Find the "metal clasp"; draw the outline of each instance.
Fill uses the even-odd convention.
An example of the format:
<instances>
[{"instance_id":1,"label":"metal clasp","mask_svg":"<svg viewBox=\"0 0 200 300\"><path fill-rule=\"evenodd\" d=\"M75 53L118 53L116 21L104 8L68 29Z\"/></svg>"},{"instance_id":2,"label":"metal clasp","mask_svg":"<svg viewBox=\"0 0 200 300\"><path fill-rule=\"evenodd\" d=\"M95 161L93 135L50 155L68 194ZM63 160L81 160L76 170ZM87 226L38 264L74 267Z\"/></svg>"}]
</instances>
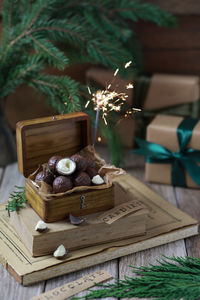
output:
<instances>
[{"instance_id":1,"label":"metal clasp","mask_svg":"<svg viewBox=\"0 0 200 300\"><path fill-rule=\"evenodd\" d=\"M85 196L83 195L80 196L81 202L81 209L83 209L87 207L87 205L85 203Z\"/></svg>"}]
</instances>

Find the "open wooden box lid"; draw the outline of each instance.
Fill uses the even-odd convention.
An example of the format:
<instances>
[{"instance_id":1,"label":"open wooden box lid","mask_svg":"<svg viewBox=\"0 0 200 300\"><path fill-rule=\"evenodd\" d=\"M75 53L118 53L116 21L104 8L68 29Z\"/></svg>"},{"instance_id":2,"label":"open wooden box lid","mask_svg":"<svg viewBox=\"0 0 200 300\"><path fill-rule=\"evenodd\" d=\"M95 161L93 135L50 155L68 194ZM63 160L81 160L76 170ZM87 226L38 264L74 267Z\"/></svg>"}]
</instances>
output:
<instances>
[{"instance_id":1,"label":"open wooden box lid","mask_svg":"<svg viewBox=\"0 0 200 300\"><path fill-rule=\"evenodd\" d=\"M67 114L41 118L18 122L16 129L18 163L19 171L26 177L38 168L39 165L47 162L51 156L58 155L70 156L81 150L81 149L90 144L90 119L88 115L79 111L78 113Z\"/></svg>"}]
</instances>

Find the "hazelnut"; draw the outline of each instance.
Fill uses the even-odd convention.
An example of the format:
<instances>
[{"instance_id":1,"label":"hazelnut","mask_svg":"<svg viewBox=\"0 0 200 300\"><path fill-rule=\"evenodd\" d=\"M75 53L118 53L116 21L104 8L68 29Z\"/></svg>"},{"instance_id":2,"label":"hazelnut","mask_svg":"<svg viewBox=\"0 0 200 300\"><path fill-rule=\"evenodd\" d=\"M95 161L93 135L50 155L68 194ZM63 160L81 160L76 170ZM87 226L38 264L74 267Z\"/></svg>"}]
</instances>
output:
<instances>
[{"instance_id":1,"label":"hazelnut","mask_svg":"<svg viewBox=\"0 0 200 300\"><path fill-rule=\"evenodd\" d=\"M41 220L39 220L36 225L35 228L35 230L41 233L47 230L47 228L48 228L46 223Z\"/></svg>"},{"instance_id":2,"label":"hazelnut","mask_svg":"<svg viewBox=\"0 0 200 300\"><path fill-rule=\"evenodd\" d=\"M75 162L76 164L76 169L79 171L85 171L87 167L87 163L86 158L85 158L82 156L78 154L74 154L76 155L71 156L71 160Z\"/></svg>"},{"instance_id":3,"label":"hazelnut","mask_svg":"<svg viewBox=\"0 0 200 300\"><path fill-rule=\"evenodd\" d=\"M48 164L49 168L54 174L56 171L56 165L58 161L58 160L62 159L62 156L53 156L49 159Z\"/></svg>"},{"instance_id":4,"label":"hazelnut","mask_svg":"<svg viewBox=\"0 0 200 300\"><path fill-rule=\"evenodd\" d=\"M63 158L59 160L58 159L56 166L56 170L58 174L63 175L71 175L76 169L76 163L72 160L69 158Z\"/></svg>"},{"instance_id":5,"label":"hazelnut","mask_svg":"<svg viewBox=\"0 0 200 300\"><path fill-rule=\"evenodd\" d=\"M94 168L96 167L96 165L95 161L90 158L91 157L87 157L85 158L87 163L87 167Z\"/></svg>"},{"instance_id":6,"label":"hazelnut","mask_svg":"<svg viewBox=\"0 0 200 300\"><path fill-rule=\"evenodd\" d=\"M50 185L52 185L52 183L54 179L54 178L53 174L49 171L42 171L38 173L35 178L35 182L37 183L41 181L43 181Z\"/></svg>"},{"instance_id":7,"label":"hazelnut","mask_svg":"<svg viewBox=\"0 0 200 300\"><path fill-rule=\"evenodd\" d=\"M66 249L65 249L64 245L60 245L54 252L53 255L55 258L60 259L64 258L67 253Z\"/></svg>"},{"instance_id":8,"label":"hazelnut","mask_svg":"<svg viewBox=\"0 0 200 300\"><path fill-rule=\"evenodd\" d=\"M91 179L98 174L97 170L94 168L88 167L86 170L87 174L89 175Z\"/></svg>"},{"instance_id":9,"label":"hazelnut","mask_svg":"<svg viewBox=\"0 0 200 300\"><path fill-rule=\"evenodd\" d=\"M74 185L77 186L90 186L91 184L91 180L88 174L84 172L79 172L81 173L78 173L74 179Z\"/></svg>"},{"instance_id":10,"label":"hazelnut","mask_svg":"<svg viewBox=\"0 0 200 300\"><path fill-rule=\"evenodd\" d=\"M103 178L99 175L97 175L92 178L92 183L95 185L100 185L104 183L104 182Z\"/></svg>"},{"instance_id":11,"label":"hazelnut","mask_svg":"<svg viewBox=\"0 0 200 300\"><path fill-rule=\"evenodd\" d=\"M62 193L67 191L71 189L72 189L72 181L69 177L63 176L59 176L55 178L53 182L53 191L56 193Z\"/></svg>"}]
</instances>

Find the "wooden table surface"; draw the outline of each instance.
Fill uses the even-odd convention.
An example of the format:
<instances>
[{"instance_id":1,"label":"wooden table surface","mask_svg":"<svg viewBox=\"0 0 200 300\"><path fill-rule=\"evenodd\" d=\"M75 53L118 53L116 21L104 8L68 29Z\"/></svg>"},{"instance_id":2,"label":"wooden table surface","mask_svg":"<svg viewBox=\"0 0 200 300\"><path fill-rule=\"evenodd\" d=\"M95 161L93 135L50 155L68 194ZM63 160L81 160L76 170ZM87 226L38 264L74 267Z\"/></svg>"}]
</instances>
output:
<instances>
[{"instance_id":1,"label":"wooden table surface","mask_svg":"<svg viewBox=\"0 0 200 300\"><path fill-rule=\"evenodd\" d=\"M34 296L59 286L95 271L102 269L104 269L111 273L113 277L123 279L124 275L131 275L130 265L138 266L147 265L151 263L155 263L157 259L161 258L162 254L169 256L173 255L178 256L186 256L184 255L200 257L200 236L195 236L184 240L180 240L175 242L143 251L123 257L93 267L45 281L28 287L24 287L18 284L12 276L0 264L0 300L27 300ZM200 191L191 189L177 188L170 186L159 184L153 184L145 183L169 201L190 215L200 221ZM9 193L13 191L15 185L24 186L24 177L18 172L17 163L14 164L9 165L4 169L0 169L0 202L3 203L7 201ZM135 156L127 151L125 157L125 169L134 176L144 182L144 159L141 157ZM102 157L109 161L109 156L107 150L104 148L99 148L98 150Z\"/></svg>"}]
</instances>

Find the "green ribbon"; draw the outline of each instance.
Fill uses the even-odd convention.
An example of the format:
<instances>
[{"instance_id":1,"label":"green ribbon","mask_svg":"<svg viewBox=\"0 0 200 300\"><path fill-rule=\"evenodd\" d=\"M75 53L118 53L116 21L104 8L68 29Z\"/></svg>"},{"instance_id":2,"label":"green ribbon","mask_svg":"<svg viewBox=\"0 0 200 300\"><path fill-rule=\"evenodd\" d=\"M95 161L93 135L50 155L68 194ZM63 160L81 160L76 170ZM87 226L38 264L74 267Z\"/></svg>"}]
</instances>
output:
<instances>
[{"instance_id":1,"label":"green ribbon","mask_svg":"<svg viewBox=\"0 0 200 300\"><path fill-rule=\"evenodd\" d=\"M200 186L200 166L196 163L200 162L200 151L192 149L187 147L192 135L193 129L199 120L191 118L185 118L180 124L177 130L177 134L179 145L179 150L176 152L171 151L168 149L158 144L150 142L137 138L136 137L136 141L140 148L132 151L133 153L145 156L147 162L152 163L172 163L171 176L171 181L173 186L179 186L186 187L186 181L184 169L185 171L185 168L192 179L196 184Z\"/></svg>"}]
</instances>

